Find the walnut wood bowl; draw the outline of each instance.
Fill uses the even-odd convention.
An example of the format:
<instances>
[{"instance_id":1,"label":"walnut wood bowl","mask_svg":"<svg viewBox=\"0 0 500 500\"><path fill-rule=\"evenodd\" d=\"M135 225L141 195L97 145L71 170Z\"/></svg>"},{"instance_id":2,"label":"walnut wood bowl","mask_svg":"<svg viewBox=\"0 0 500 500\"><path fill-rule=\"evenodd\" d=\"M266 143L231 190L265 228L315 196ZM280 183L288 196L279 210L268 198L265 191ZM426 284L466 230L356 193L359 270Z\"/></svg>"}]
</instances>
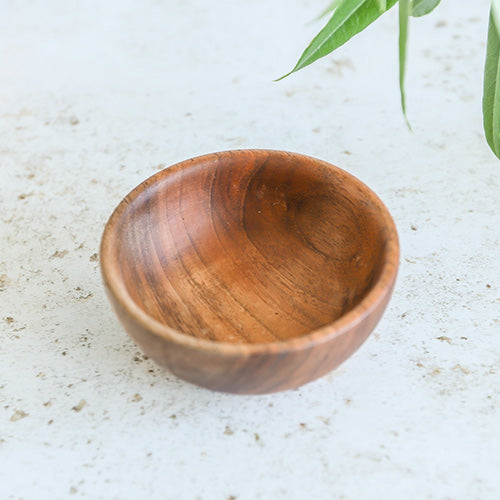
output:
<instances>
[{"instance_id":1,"label":"walnut wood bowl","mask_svg":"<svg viewBox=\"0 0 500 500\"><path fill-rule=\"evenodd\" d=\"M183 162L157 173L134 189L117 207L105 227L101 245L101 268L106 289L119 318L127 331L149 357L183 379L214 390L238 393L266 393L298 387L327 373L351 355L365 340L380 318L391 294L397 273L399 249L396 229L389 212L377 196L359 180L342 170L320 160L293 153L261 150L240 150L207 155Z\"/></svg>"}]
</instances>

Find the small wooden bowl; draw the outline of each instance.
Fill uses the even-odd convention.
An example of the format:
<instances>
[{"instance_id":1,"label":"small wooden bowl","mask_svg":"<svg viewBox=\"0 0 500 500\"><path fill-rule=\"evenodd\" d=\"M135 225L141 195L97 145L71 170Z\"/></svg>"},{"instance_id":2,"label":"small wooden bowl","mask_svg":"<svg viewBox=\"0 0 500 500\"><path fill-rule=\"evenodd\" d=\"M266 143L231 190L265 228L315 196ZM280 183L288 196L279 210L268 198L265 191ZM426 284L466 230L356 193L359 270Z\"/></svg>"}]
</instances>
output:
<instances>
[{"instance_id":1,"label":"small wooden bowl","mask_svg":"<svg viewBox=\"0 0 500 500\"><path fill-rule=\"evenodd\" d=\"M117 207L105 227L101 245L101 265L104 282L110 299L123 326L149 357L185 380L215 390L238 393L268 393L297 387L327 373L347 358L363 343L382 315L395 283L399 254L398 238L394 223L386 207L370 189L348 173L323 161L298 154L261 150L240 150L212 154L188 160L157 173L134 189Z\"/></svg>"}]
</instances>

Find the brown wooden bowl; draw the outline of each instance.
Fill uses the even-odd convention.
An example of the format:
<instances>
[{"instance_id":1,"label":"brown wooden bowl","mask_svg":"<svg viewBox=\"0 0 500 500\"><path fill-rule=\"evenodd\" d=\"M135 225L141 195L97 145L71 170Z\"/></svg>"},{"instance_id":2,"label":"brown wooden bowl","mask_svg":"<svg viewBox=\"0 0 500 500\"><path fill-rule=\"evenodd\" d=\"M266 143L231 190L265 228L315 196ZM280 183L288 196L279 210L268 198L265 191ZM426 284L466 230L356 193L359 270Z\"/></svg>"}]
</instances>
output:
<instances>
[{"instance_id":1,"label":"brown wooden bowl","mask_svg":"<svg viewBox=\"0 0 500 500\"><path fill-rule=\"evenodd\" d=\"M182 162L156 174L135 188L117 207L105 227L101 245L101 268L106 289L119 318L127 331L149 357L185 380L215 390L238 393L266 393L298 387L327 373L351 355L365 340L380 318L391 294L397 273L399 250L397 232L389 212L377 196L359 180L339 168L317 159L287 152L260 150L239 150L207 155Z\"/></svg>"}]
</instances>

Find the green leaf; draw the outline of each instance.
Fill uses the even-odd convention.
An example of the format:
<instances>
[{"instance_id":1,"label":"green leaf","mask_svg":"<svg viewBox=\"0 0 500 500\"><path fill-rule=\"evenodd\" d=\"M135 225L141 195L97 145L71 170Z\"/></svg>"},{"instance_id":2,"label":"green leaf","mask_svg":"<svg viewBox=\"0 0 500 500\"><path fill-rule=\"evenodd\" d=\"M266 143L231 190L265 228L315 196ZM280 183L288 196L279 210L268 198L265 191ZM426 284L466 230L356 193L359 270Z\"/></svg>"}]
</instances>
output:
<instances>
[{"instance_id":1,"label":"green leaf","mask_svg":"<svg viewBox=\"0 0 500 500\"><path fill-rule=\"evenodd\" d=\"M410 7L410 15L414 17L420 17L428 14L437 7L441 0L412 0Z\"/></svg>"},{"instance_id":2,"label":"green leaf","mask_svg":"<svg viewBox=\"0 0 500 500\"><path fill-rule=\"evenodd\" d=\"M394 6L398 0L341 0L327 24L313 40L303 53L296 65L290 72L278 79L279 80L307 66L330 53L345 43L355 35L363 30L385 12Z\"/></svg>"},{"instance_id":3,"label":"green leaf","mask_svg":"<svg viewBox=\"0 0 500 500\"><path fill-rule=\"evenodd\" d=\"M483 121L484 129L487 141L490 147L497 157L500 158L500 35L499 31L500 23L500 0L493 0L492 2L489 22L486 61L485 60L484 80L483 103Z\"/></svg>"},{"instance_id":4,"label":"green leaf","mask_svg":"<svg viewBox=\"0 0 500 500\"><path fill-rule=\"evenodd\" d=\"M406 109L405 86L406 58L407 48L408 28L409 6L409 0L399 0L399 83L401 99L401 106L407 124L411 131L411 127L407 117Z\"/></svg>"}]
</instances>

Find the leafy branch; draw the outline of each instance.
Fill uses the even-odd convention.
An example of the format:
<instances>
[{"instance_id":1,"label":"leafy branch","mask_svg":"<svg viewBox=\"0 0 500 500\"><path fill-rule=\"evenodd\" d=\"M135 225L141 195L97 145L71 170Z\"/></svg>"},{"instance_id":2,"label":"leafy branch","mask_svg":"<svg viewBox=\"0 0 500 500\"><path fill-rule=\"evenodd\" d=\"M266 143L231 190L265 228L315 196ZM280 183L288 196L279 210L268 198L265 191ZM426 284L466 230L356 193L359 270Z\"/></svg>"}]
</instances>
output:
<instances>
[{"instance_id":1,"label":"leafy branch","mask_svg":"<svg viewBox=\"0 0 500 500\"><path fill-rule=\"evenodd\" d=\"M408 33L409 17L419 17L429 14L438 6L441 0L332 0L320 16L332 15L324 28L319 32L302 54L294 68L290 72L278 79L284 78L334 51L366 28L383 14L399 3L399 83L402 111L409 128L410 126L406 113L405 84L406 60ZM497 157L500 158L500 0L492 0L488 32L487 52L484 75L483 114L485 135L490 147Z\"/></svg>"}]
</instances>

